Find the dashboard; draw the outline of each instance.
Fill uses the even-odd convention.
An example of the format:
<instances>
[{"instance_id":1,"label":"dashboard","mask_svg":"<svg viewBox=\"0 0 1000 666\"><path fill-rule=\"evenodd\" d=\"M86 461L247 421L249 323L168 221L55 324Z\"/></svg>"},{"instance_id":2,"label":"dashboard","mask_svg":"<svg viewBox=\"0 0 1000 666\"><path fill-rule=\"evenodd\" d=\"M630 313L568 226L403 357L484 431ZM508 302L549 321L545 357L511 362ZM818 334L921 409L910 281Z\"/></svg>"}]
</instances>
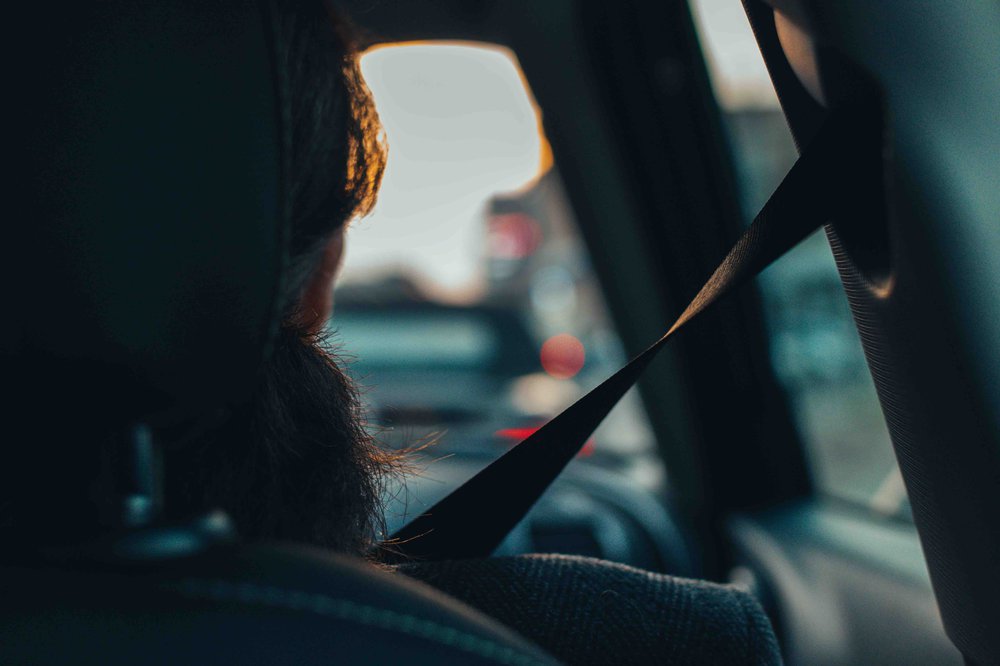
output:
<instances>
[{"instance_id":1,"label":"dashboard","mask_svg":"<svg viewBox=\"0 0 1000 666\"><path fill-rule=\"evenodd\" d=\"M499 556L541 552L590 556L658 572L681 576L697 575L689 543L666 504L651 492L638 487L626 476L582 460L572 462L494 553ZM390 534L429 508L490 462L484 455L456 454L430 463L425 468L406 475L399 486L390 489L386 498L386 522ZM504 502L501 495L495 501Z\"/></svg>"}]
</instances>

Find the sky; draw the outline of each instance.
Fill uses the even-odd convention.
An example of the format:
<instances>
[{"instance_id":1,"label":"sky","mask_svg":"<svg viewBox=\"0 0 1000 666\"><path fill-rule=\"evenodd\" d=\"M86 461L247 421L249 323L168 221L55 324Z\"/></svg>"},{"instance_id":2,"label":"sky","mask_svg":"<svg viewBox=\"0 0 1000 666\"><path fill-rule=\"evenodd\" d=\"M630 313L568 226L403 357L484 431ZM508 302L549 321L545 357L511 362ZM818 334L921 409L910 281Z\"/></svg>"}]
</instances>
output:
<instances>
[{"instance_id":1,"label":"sky","mask_svg":"<svg viewBox=\"0 0 1000 666\"><path fill-rule=\"evenodd\" d=\"M384 125L390 155L378 204L370 216L351 224L342 282L366 281L397 271L419 276L423 286L444 300L467 301L481 283L485 232L484 209L492 195L524 188L538 176L546 157L537 112L514 55L504 48L463 44L417 44L376 47L361 58L361 66ZM729 0L694 0L692 4L719 100L725 109L772 106L777 102L740 3Z\"/></svg>"},{"instance_id":2,"label":"sky","mask_svg":"<svg viewBox=\"0 0 1000 666\"><path fill-rule=\"evenodd\" d=\"M742 108L773 108L778 105L770 80L741 3L733 0L690 0L699 34L707 59L717 97L724 108L732 110Z\"/></svg>"},{"instance_id":3,"label":"sky","mask_svg":"<svg viewBox=\"0 0 1000 666\"><path fill-rule=\"evenodd\" d=\"M355 222L349 232L344 282L372 277L401 265L418 272L440 289L463 289L478 280L485 234L484 207L494 193L518 190L533 182L541 169L542 149L537 113L513 56L506 50L490 47L421 44L378 48L364 55L360 64L378 108L389 147L389 160L377 207L369 217Z\"/></svg>"}]
</instances>

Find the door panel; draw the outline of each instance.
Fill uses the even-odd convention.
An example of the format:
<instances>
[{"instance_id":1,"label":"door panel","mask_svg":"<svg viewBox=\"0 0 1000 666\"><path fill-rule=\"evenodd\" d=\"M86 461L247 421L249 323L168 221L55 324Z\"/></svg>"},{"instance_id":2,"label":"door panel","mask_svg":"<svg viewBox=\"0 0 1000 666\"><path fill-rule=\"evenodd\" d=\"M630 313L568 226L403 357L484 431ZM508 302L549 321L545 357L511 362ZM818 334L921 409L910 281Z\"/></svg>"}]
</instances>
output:
<instances>
[{"instance_id":1,"label":"door panel","mask_svg":"<svg viewBox=\"0 0 1000 666\"><path fill-rule=\"evenodd\" d=\"M740 560L753 573L780 635L788 664L830 665L867 664L921 666L961 665L964 660L945 635L928 576L916 530L910 523L891 519L877 520L850 507L818 502L804 502L789 507L733 517L728 528Z\"/></svg>"}]
</instances>

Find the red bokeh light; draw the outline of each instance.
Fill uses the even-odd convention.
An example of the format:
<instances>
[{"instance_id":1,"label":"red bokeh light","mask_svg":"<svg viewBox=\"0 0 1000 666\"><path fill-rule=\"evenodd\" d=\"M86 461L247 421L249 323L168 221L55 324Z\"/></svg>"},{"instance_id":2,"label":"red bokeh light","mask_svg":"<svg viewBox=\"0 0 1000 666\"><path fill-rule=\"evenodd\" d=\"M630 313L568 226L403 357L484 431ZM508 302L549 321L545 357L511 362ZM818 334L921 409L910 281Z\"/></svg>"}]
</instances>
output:
<instances>
[{"instance_id":1,"label":"red bokeh light","mask_svg":"<svg viewBox=\"0 0 1000 666\"><path fill-rule=\"evenodd\" d=\"M495 436L505 443L519 443L526 439L539 430L541 426L533 427L507 428L496 431ZM579 452L576 457L587 457L593 454L596 446L595 438L589 438Z\"/></svg>"},{"instance_id":2,"label":"red bokeh light","mask_svg":"<svg viewBox=\"0 0 1000 666\"><path fill-rule=\"evenodd\" d=\"M543 343L540 354L540 360L543 368L551 376L560 379L565 379L573 377L583 368L586 358L584 345L574 336L567 334L559 334L550 338Z\"/></svg>"},{"instance_id":3,"label":"red bokeh light","mask_svg":"<svg viewBox=\"0 0 1000 666\"><path fill-rule=\"evenodd\" d=\"M496 431L495 436L508 441L520 442L534 434L539 428L537 427L527 427L525 428L507 428Z\"/></svg>"},{"instance_id":4,"label":"red bokeh light","mask_svg":"<svg viewBox=\"0 0 1000 666\"><path fill-rule=\"evenodd\" d=\"M507 259L511 260L522 259L531 255L537 250L542 240L542 232L537 222L526 213L516 213L494 214L489 221L489 235L488 240L491 256L500 259Z\"/></svg>"}]
</instances>

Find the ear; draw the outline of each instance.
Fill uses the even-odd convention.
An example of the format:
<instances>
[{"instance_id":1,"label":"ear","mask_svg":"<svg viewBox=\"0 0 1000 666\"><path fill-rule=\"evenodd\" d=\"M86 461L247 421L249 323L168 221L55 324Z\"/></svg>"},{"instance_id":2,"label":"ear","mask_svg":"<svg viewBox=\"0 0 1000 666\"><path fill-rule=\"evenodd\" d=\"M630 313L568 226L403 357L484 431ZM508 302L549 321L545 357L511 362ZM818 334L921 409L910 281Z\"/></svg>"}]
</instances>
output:
<instances>
[{"instance_id":1,"label":"ear","mask_svg":"<svg viewBox=\"0 0 1000 666\"><path fill-rule=\"evenodd\" d=\"M295 323L311 333L319 332L332 315L334 282L341 266L344 252L345 228L341 226L327 241L318 264L313 274L307 282L300 301Z\"/></svg>"}]
</instances>

